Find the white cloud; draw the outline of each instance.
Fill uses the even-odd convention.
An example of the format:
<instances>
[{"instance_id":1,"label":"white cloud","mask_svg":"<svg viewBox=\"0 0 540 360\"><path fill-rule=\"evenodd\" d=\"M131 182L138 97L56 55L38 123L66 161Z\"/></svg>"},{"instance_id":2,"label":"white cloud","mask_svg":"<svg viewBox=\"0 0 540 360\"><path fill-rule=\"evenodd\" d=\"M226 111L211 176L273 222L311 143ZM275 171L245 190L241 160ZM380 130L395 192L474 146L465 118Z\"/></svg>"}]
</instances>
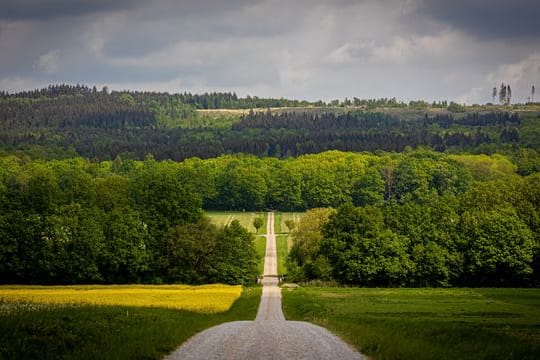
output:
<instances>
[{"instance_id":1,"label":"white cloud","mask_svg":"<svg viewBox=\"0 0 540 360\"><path fill-rule=\"evenodd\" d=\"M347 43L335 49L322 60L325 62L331 64L338 64L336 65L350 63L354 61L353 53L355 45Z\"/></svg>"},{"instance_id":2,"label":"white cloud","mask_svg":"<svg viewBox=\"0 0 540 360\"><path fill-rule=\"evenodd\" d=\"M489 74L488 79L489 81L497 83L502 82L513 84L529 83L532 81L538 81L540 77L540 52L536 52L517 62L509 64L500 65L497 70Z\"/></svg>"},{"instance_id":3,"label":"white cloud","mask_svg":"<svg viewBox=\"0 0 540 360\"><path fill-rule=\"evenodd\" d=\"M56 73L58 69L61 53L60 49L53 49L39 56L37 60L34 63L33 68L38 71L44 74L48 75Z\"/></svg>"},{"instance_id":4,"label":"white cloud","mask_svg":"<svg viewBox=\"0 0 540 360\"><path fill-rule=\"evenodd\" d=\"M133 81L122 82L106 83L101 83L95 84L98 88L102 88L103 86L107 86L111 90L115 90L119 91L126 90L148 90L162 92L177 93L182 92L185 88L184 82L182 78L175 78L165 81L139 81L141 82Z\"/></svg>"},{"instance_id":5,"label":"white cloud","mask_svg":"<svg viewBox=\"0 0 540 360\"><path fill-rule=\"evenodd\" d=\"M94 56L101 57L103 56L103 51L108 39L117 34L128 25L128 17L126 13L113 13L105 16L101 16L88 24L86 24L82 42L87 51Z\"/></svg>"},{"instance_id":6,"label":"white cloud","mask_svg":"<svg viewBox=\"0 0 540 360\"><path fill-rule=\"evenodd\" d=\"M8 77L0 79L0 89L8 91L12 93L22 91L34 89L39 88L46 86L46 82L38 82L31 78L15 76L16 77Z\"/></svg>"},{"instance_id":7,"label":"white cloud","mask_svg":"<svg viewBox=\"0 0 540 360\"><path fill-rule=\"evenodd\" d=\"M356 43L347 43L331 51L328 55L323 58L323 63L337 65L341 65L346 64L355 63L359 61L363 61L368 53L373 50L374 45L374 41L364 41Z\"/></svg>"},{"instance_id":8,"label":"white cloud","mask_svg":"<svg viewBox=\"0 0 540 360\"><path fill-rule=\"evenodd\" d=\"M238 44L232 44L227 41L182 41L173 45L141 56L119 57L108 58L107 61L113 65L124 66L129 66L147 68L175 68L181 66L203 65L214 64L227 56L231 56Z\"/></svg>"},{"instance_id":9,"label":"white cloud","mask_svg":"<svg viewBox=\"0 0 540 360\"><path fill-rule=\"evenodd\" d=\"M400 37L395 37L390 44L374 48L372 53L373 61L384 63L395 64L403 64L409 61L414 54L413 49L414 44L411 40Z\"/></svg>"},{"instance_id":10,"label":"white cloud","mask_svg":"<svg viewBox=\"0 0 540 360\"><path fill-rule=\"evenodd\" d=\"M499 66L496 71L493 72L488 75L487 79L491 86L498 86L502 83L508 84L512 87L513 102L525 102L530 94L531 86L534 85L536 87L540 86L540 52L536 52L529 55L523 59L514 63L506 64Z\"/></svg>"},{"instance_id":11,"label":"white cloud","mask_svg":"<svg viewBox=\"0 0 540 360\"><path fill-rule=\"evenodd\" d=\"M485 89L481 87L474 87L464 94L458 97L457 102L461 104L471 104L484 102L481 100L485 98Z\"/></svg>"}]
</instances>

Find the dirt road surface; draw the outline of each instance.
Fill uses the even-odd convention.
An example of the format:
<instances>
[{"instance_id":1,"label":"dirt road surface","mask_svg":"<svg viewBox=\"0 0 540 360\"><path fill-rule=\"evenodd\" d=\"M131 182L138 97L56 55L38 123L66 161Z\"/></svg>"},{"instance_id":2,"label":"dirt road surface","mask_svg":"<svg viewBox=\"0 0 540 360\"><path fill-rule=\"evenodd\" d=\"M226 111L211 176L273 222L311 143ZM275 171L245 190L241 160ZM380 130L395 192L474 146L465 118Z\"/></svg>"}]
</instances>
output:
<instances>
[{"instance_id":1,"label":"dirt road surface","mask_svg":"<svg viewBox=\"0 0 540 360\"><path fill-rule=\"evenodd\" d=\"M363 355L357 352L337 337L324 328L306 322L286 321L281 308L281 290L278 286L276 246L274 230L274 213L268 213L268 222L266 252L264 268L263 289L261 300L255 321L241 321L225 323L206 330L194 336L174 352L167 356L166 359L198 360L209 359L270 359L274 360L305 359L315 360L320 359L366 359Z\"/></svg>"}]
</instances>

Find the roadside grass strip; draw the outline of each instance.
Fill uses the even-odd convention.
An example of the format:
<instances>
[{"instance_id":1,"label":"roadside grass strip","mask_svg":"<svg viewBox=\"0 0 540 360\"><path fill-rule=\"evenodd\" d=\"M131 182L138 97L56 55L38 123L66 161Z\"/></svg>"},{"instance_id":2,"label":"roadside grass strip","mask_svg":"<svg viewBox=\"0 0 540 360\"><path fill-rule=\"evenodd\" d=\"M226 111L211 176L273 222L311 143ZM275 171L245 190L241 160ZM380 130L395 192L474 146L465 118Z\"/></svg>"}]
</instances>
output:
<instances>
[{"instance_id":1,"label":"roadside grass strip","mask_svg":"<svg viewBox=\"0 0 540 360\"><path fill-rule=\"evenodd\" d=\"M184 285L106 285L100 286L88 285L86 286L0 286L0 300L5 304L37 304L60 305L74 305L78 304L112 306L149 307L175 309L203 313L218 313L228 311L232 305L240 296L242 292L242 286L216 285L188 286Z\"/></svg>"},{"instance_id":2,"label":"roadside grass strip","mask_svg":"<svg viewBox=\"0 0 540 360\"><path fill-rule=\"evenodd\" d=\"M257 267L258 274L262 275L264 270L264 266L266 247L266 237L264 236L257 236L255 239L255 248L257 252L259 259L259 261Z\"/></svg>"},{"instance_id":3,"label":"roadside grass strip","mask_svg":"<svg viewBox=\"0 0 540 360\"><path fill-rule=\"evenodd\" d=\"M287 273L286 262L290 245L290 236L286 235L276 235L276 242L278 266L278 274L282 275Z\"/></svg>"}]
</instances>

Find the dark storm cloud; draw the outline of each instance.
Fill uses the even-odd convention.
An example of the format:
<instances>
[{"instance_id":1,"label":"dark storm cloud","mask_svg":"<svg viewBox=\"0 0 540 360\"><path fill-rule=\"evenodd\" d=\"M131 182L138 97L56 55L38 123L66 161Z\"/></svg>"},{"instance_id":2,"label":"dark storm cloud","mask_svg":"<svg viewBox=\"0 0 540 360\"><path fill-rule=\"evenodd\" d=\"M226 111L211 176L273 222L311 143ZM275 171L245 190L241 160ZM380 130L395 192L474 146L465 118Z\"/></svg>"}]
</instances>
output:
<instances>
[{"instance_id":1,"label":"dark storm cloud","mask_svg":"<svg viewBox=\"0 0 540 360\"><path fill-rule=\"evenodd\" d=\"M257 0L0 0L0 89L11 91L39 87L58 82L106 85L110 88L170 91L235 91L240 94L325 100L354 96L366 98L395 96L402 99L451 100L481 102L490 100L492 86L500 82L511 83L517 99L524 99L532 83L539 84L540 31L535 18L540 12L540 0Z\"/></svg>"},{"instance_id":2,"label":"dark storm cloud","mask_svg":"<svg viewBox=\"0 0 540 360\"><path fill-rule=\"evenodd\" d=\"M540 9L540 1L534 0L425 0L420 7L420 14L429 16L437 20L459 29L473 36L483 39L502 39L524 37L540 37L539 19Z\"/></svg>"},{"instance_id":3,"label":"dark storm cloud","mask_svg":"<svg viewBox=\"0 0 540 360\"><path fill-rule=\"evenodd\" d=\"M131 8L141 2L134 0L0 0L0 19L5 20L48 20L60 17L65 17L80 16L100 12L106 12Z\"/></svg>"}]
</instances>

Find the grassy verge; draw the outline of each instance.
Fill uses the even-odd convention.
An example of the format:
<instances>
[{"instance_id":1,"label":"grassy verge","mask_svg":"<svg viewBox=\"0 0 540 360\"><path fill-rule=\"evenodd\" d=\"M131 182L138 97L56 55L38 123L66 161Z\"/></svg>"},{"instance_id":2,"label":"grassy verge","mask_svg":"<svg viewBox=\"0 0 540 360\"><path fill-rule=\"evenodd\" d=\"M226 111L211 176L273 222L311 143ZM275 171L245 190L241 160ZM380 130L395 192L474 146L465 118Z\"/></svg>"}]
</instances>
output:
<instances>
[{"instance_id":1,"label":"grassy verge","mask_svg":"<svg viewBox=\"0 0 540 360\"><path fill-rule=\"evenodd\" d=\"M257 269L258 269L258 274L263 274L264 268L264 263L266 248L266 237L264 236L257 236L255 240L255 246L257 253L259 256L259 261Z\"/></svg>"},{"instance_id":2,"label":"grassy verge","mask_svg":"<svg viewBox=\"0 0 540 360\"><path fill-rule=\"evenodd\" d=\"M32 358L47 359L160 359L195 334L207 328L224 322L240 320L252 320L256 315L262 288L253 288L252 291L244 291L228 312L213 314L208 314L166 309L110 306L92 306L84 305L52 306L21 304L15 307L8 303L0 302L0 358L11 359L28 359Z\"/></svg>"},{"instance_id":3,"label":"grassy verge","mask_svg":"<svg viewBox=\"0 0 540 360\"><path fill-rule=\"evenodd\" d=\"M275 234L279 234L282 233L282 213L280 212L276 212L274 215L274 232Z\"/></svg>"},{"instance_id":4,"label":"grassy verge","mask_svg":"<svg viewBox=\"0 0 540 360\"><path fill-rule=\"evenodd\" d=\"M287 274L286 261L288 255L288 251L291 245L292 240L291 238L291 234L284 222L288 220L293 220L297 222L300 218L302 214L301 213L283 212L276 212L275 215L274 231L277 235L276 236L276 241L278 261L278 274Z\"/></svg>"},{"instance_id":5,"label":"grassy verge","mask_svg":"<svg viewBox=\"0 0 540 360\"><path fill-rule=\"evenodd\" d=\"M362 289L324 288L301 288L283 291L283 307L287 319L308 321L326 327L339 335L362 352L376 359L540 359L540 289Z\"/></svg>"},{"instance_id":6,"label":"grassy verge","mask_svg":"<svg viewBox=\"0 0 540 360\"><path fill-rule=\"evenodd\" d=\"M290 239L289 235L276 235L277 258L278 264L277 263L278 269L277 268L278 274L287 274L286 262L286 258L287 260Z\"/></svg>"}]
</instances>

